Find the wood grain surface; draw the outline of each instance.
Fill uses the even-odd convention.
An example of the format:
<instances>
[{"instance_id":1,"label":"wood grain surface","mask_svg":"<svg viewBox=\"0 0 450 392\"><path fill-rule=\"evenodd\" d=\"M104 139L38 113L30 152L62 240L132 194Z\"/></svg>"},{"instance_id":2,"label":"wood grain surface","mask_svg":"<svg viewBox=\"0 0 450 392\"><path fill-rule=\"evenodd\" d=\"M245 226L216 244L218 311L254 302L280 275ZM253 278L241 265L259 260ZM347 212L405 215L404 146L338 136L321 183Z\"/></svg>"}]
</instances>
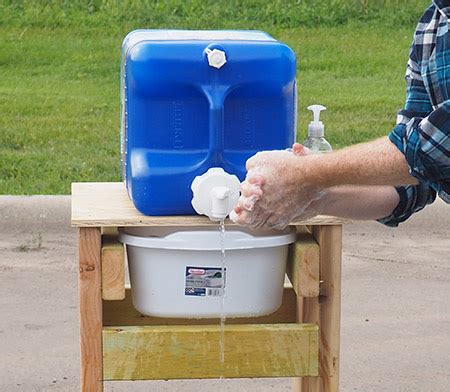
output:
<instances>
[{"instance_id":1,"label":"wood grain surface","mask_svg":"<svg viewBox=\"0 0 450 392\"><path fill-rule=\"evenodd\" d=\"M101 246L101 234L99 228L80 228L78 232L79 252L79 288L80 322L81 376L81 390L84 392L98 392L103 391L102 350L102 309L101 286L101 262L100 258Z\"/></svg>"},{"instance_id":2,"label":"wood grain surface","mask_svg":"<svg viewBox=\"0 0 450 392\"><path fill-rule=\"evenodd\" d=\"M102 235L102 247L101 251L102 273L102 296L103 300L123 300L125 297L125 249L123 244L118 241L118 235Z\"/></svg>"},{"instance_id":3,"label":"wood grain surface","mask_svg":"<svg viewBox=\"0 0 450 392\"><path fill-rule=\"evenodd\" d=\"M99 227L110 226L114 227L137 226L204 226L217 225L217 223L211 222L207 217L194 215L190 216L146 216L141 214L134 207L127 194L124 183L119 182L115 183L72 183L72 226L79 227ZM306 221L292 222L292 225L335 225L351 222L348 220L325 216L319 216ZM228 220L226 225L234 225L234 223Z\"/></svg>"},{"instance_id":4,"label":"wood grain surface","mask_svg":"<svg viewBox=\"0 0 450 392\"><path fill-rule=\"evenodd\" d=\"M106 327L103 332L104 360L104 380L120 380L209 378L274 377L285 377L318 374L318 326L306 324L269 324L267 325L225 325L225 359L223 364L220 360L220 330L218 325L202 326L170 326Z\"/></svg>"}]
</instances>

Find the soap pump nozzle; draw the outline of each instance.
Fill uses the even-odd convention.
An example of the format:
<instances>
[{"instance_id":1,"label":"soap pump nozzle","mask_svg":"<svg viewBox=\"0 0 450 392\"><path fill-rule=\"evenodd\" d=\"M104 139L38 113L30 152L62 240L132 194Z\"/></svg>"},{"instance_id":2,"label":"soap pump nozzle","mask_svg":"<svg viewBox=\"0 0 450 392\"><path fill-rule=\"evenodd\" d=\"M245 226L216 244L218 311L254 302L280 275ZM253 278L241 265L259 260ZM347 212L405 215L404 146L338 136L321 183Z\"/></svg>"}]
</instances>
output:
<instances>
[{"instance_id":1,"label":"soap pump nozzle","mask_svg":"<svg viewBox=\"0 0 450 392\"><path fill-rule=\"evenodd\" d=\"M321 111L326 110L326 107L322 105L310 105L307 109L313 111L313 121L310 122L308 126L308 135L307 139L302 144L309 149L313 154L322 153L326 153L332 151L332 147L324 137L324 125L322 121L320 121L320 115Z\"/></svg>"},{"instance_id":2,"label":"soap pump nozzle","mask_svg":"<svg viewBox=\"0 0 450 392\"><path fill-rule=\"evenodd\" d=\"M313 113L313 121L310 122L308 126L308 136L317 137L323 137L324 135L324 125L322 121L320 121L320 115L321 111L326 110L326 107L322 105L310 105L307 109L312 111Z\"/></svg>"}]
</instances>

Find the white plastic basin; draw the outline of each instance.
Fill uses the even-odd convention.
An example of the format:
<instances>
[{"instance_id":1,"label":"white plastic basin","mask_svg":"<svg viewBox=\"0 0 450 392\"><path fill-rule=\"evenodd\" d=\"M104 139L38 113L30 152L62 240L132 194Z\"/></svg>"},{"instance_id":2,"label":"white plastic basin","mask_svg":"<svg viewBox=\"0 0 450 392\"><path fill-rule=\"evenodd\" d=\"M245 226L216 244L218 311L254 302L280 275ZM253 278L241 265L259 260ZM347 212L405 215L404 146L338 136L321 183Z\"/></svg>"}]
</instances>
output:
<instances>
[{"instance_id":1,"label":"white plastic basin","mask_svg":"<svg viewBox=\"0 0 450 392\"><path fill-rule=\"evenodd\" d=\"M141 228L125 228L120 234L120 239L126 246L130 272L133 303L136 309L143 314L158 317L206 318L220 317L222 305L221 281L222 257L219 230L213 227ZM269 314L277 310L281 304L288 247L296 238L294 230L255 232L230 226L226 231L224 240L226 269L225 276L225 291L224 312L227 317L248 317Z\"/></svg>"}]
</instances>

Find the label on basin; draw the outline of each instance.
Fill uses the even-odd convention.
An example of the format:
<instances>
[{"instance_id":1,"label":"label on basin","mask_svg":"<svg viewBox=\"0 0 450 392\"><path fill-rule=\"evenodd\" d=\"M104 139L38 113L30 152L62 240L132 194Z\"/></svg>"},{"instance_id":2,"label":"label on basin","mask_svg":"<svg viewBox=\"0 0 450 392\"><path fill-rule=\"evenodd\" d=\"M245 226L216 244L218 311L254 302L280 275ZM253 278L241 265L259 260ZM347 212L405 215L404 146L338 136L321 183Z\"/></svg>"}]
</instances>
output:
<instances>
[{"instance_id":1,"label":"label on basin","mask_svg":"<svg viewBox=\"0 0 450 392\"><path fill-rule=\"evenodd\" d=\"M190 296L214 296L212 297L222 296L222 267L210 267L188 266L187 265L185 273L185 295ZM226 282L226 270L225 268L223 280Z\"/></svg>"}]
</instances>

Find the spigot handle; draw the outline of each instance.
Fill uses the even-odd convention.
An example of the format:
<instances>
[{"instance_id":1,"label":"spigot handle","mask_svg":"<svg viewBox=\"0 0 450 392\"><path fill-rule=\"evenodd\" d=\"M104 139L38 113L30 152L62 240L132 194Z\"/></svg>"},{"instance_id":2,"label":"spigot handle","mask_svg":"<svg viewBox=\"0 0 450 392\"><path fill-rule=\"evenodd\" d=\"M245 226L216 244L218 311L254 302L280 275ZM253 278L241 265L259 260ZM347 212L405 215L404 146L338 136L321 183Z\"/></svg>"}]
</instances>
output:
<instances>
[{"instance_id":1,"label":"spigot handle","mask_svg":"<svg viewBox=\"0 0 450 392\"><path fill-rule=\"evenodd\" d=\"M211 194L212 198L212 202L210 219L219 220L225 219L229 212L229 197L231 192L229 188L224 186L218 186L213 188Z\"/></svg>"},{"instance_id":2,"label":"spigot handle","mask_svg":"<svg viewBox=\"0 0 450 392\"><path fill-rule=\"evenodd\" d=\"M210 168L207 172L202 175L195 178L191 185L191 189L193 193L192 205L195 211L199 214L208 216L212 221L219 221L225 219L233 209L237 203L239 198L240 182L236 176L225 172L222 168Z\"/></svg>"}]
</instances>

